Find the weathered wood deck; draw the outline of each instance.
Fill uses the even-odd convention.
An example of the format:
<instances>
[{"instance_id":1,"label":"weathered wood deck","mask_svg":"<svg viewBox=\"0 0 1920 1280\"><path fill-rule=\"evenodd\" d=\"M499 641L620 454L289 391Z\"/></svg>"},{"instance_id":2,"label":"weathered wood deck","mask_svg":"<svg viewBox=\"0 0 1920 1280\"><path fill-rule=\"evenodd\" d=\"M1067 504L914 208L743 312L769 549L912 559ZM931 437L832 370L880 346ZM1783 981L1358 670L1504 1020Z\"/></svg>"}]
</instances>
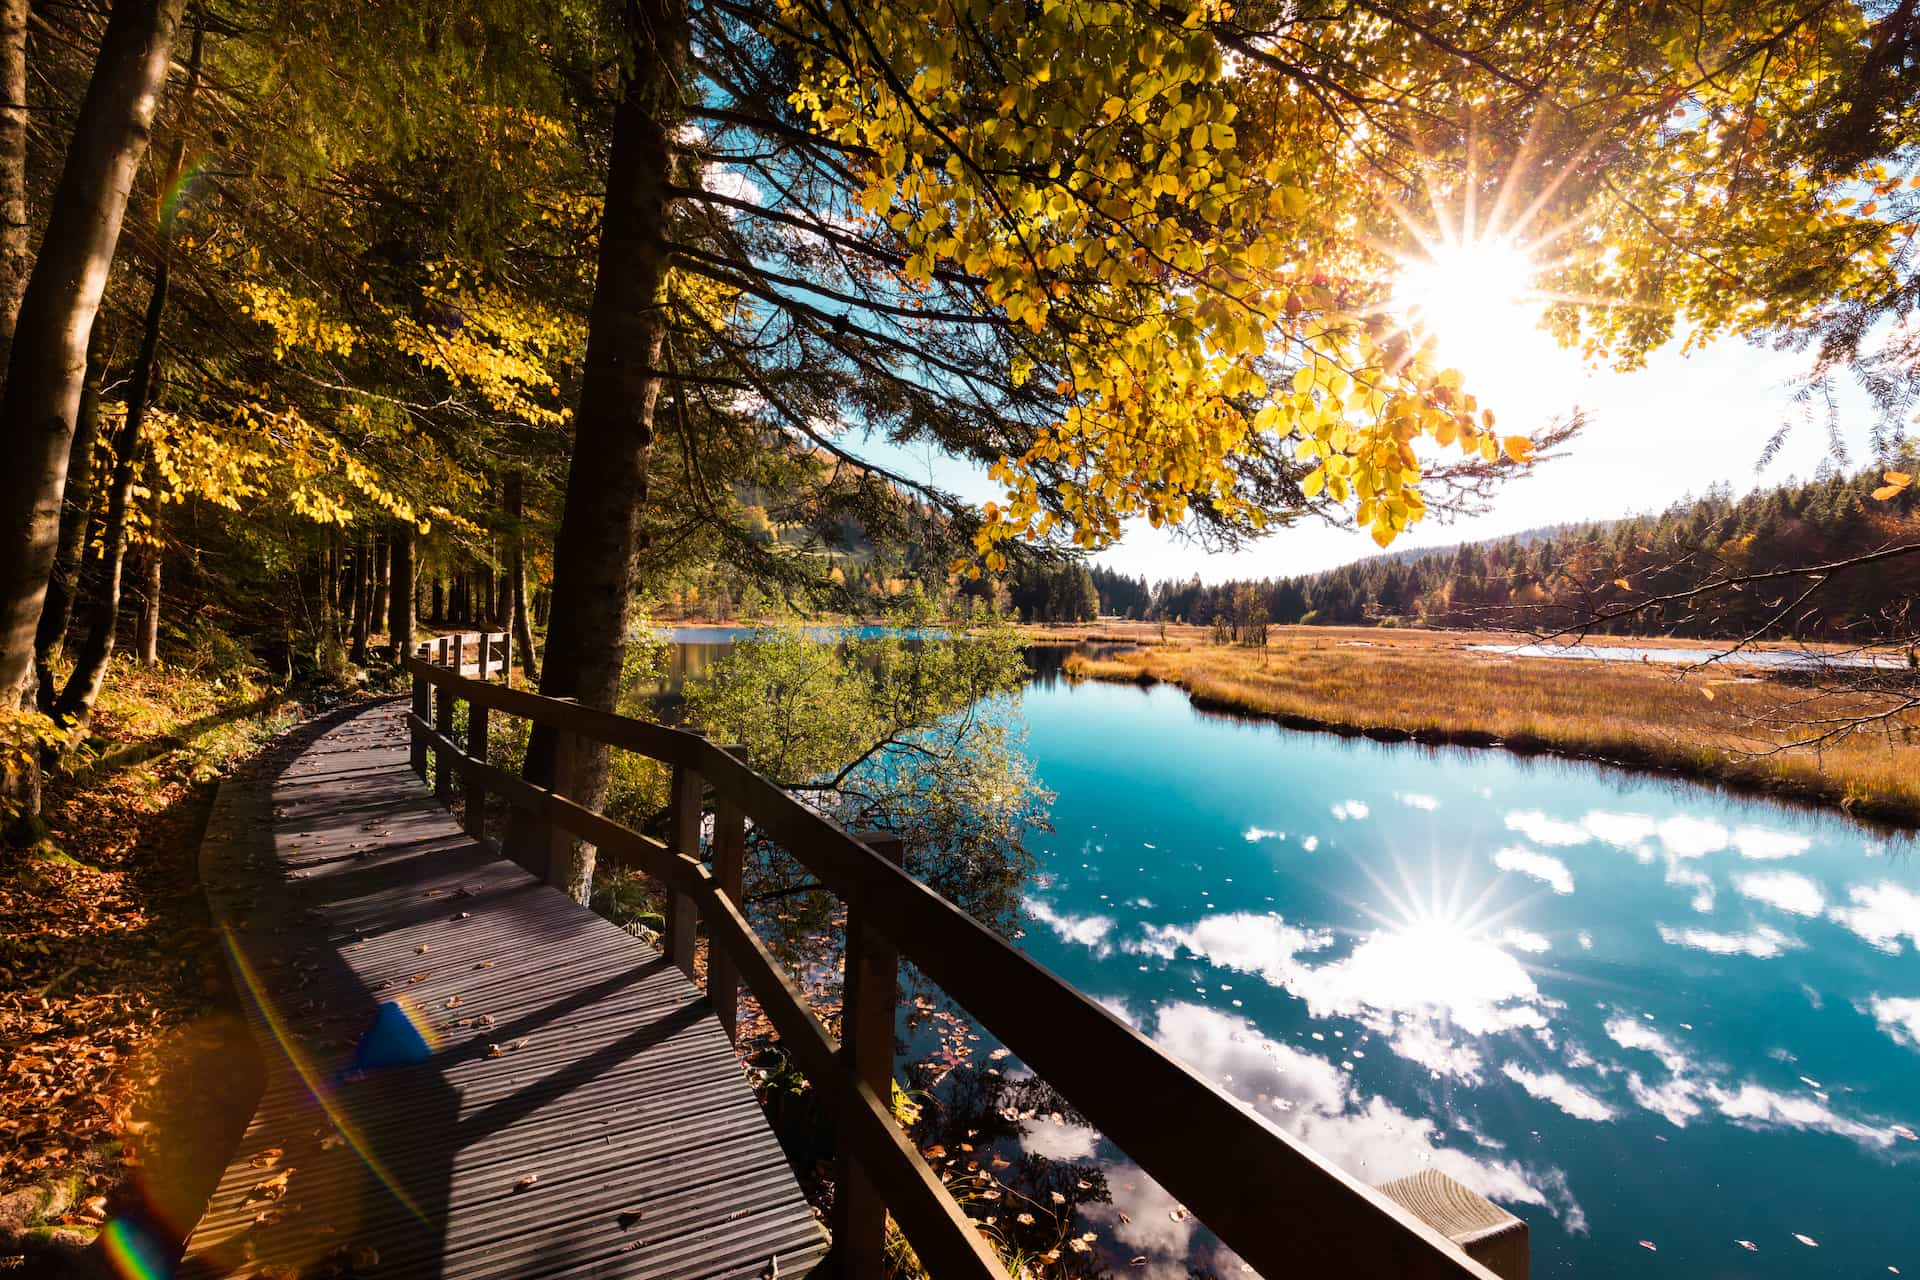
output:
<instances>
[{"instance_id":1,"label":"weathered wood deck","mask_svg":"<svg viewBox=\"0 0 1920 1280\"><path fill-rule=\"evenodd\" d=\"M182 1275L327 1273L391 1276L533 1276L759 1277L804 1275L827 1245L704 996L659 954L472 840L409 770L403 706L391 703L338 713L306 731L307 740L274 779L223 785L207 832L202 870L267 1067L267 1084L242 1143L188 1244ZM381 1001L403 998L439 1039L431 1060L347 1080L342 1072Z\"/></svg>"}]
</instances>

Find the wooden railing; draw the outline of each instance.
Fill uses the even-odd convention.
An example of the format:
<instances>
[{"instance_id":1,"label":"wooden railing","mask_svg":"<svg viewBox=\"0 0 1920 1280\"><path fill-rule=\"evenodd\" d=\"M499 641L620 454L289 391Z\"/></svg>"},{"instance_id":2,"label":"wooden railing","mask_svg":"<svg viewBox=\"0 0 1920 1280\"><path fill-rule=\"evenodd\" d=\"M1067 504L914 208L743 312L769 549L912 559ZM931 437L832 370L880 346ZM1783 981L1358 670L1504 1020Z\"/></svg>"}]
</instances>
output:
<instances>
[{"instance_id":1,"label":"wooden railing","mask_svg":"<svg viewBox=\"0 0 1920 1280\"><path fill-rule=\"evenodd\" d=\"M450 800L453 771L464 779L466 828L483 840L484 796L494 793L535 821L545 844L508 852L540 873L563 862L545 856L579 838L606 858L659 879L667 894L663 951L691 979L697 929L707 932L709 1001L732 1036L739 983L744 982L831 1114L842 1153L833 1226L845 1275L877 1278L889 1212L932 1277L1007 1280L1000 1261L896 1123L891 1107L898 959L907 958L1259 1273L1274 1278L1337 1270L1346 1275L1491 1279L1496 1274L1464 1250L1495 1263L1507 1279L1526 1272L1525 1224L1452 1183L1471 1208L1465 1228L1443 1213L1431 1224L1383 1190L1368 1186L1281 1131L902 870L898 844L883 837L858 838L752 769L738 753L698 735L459 675L463 642L405 662L413 680L412 761L424 779L431 750L435 791ZM822 1023L747 919L741 901L747 823L802 863L846 908L846 962L841 1039ZM541 788L487 761L491 711L661 761L672 769L670 836L665 843L626 828L568 799L566 780ZM707 790L712 792L713 829L704 860L701 837ZM455 703L469 707L465 741L454 740Z\"/></svg>"}]
</instances>

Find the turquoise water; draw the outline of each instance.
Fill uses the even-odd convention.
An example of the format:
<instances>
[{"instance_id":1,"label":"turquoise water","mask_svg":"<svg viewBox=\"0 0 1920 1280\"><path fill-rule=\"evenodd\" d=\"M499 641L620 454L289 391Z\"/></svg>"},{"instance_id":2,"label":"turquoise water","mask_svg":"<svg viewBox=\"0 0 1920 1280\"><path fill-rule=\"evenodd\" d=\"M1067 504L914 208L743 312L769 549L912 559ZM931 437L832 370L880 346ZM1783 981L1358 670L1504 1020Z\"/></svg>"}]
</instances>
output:
<instances>
[{"instance_id":1,"label":"turquoise water","mask_svg":"<svg viewBox=\"0 0 1920 1280\"><path fill-rule=\"evenodd\" d=\"M1196 712L1177 689L1039 682L1024 694L1029 753L1057 800L1028 898L1021 946L1318 1151L1374 1183L1435 1165L1528 1220L1535 1275L1764 1276L1920 1274L1920 1235L1913 1218L1920 1163L1920 871L1909 852L1843 819L1590 766L1301 733ZM1194 1266L1237 1273L1204 1231L1090 1131L1041 1122L1014 1140L1033 1153L1105 1164L1111 1203L1078 1206L1104 1257L1171 1278Z\"/></svg>"},{"instance_id":2,"label":"turquoise water","mask_svg":"<svg viewBox=\"0 0 1920 1280\"><path fill-rule=\"evenodd\" d=\"M1196 712L1179 690L1061 681L1056 651L1019 700L1035 772L1057 796L1027 889L1021 947L1286 1130L1371 1183L1436 1166L1527 1219L1535 1276L1793 1277L1920 1274L1920 954L1920 869L1905 838L1890 840L1838 816L1595 766L1482 751L1351 740ZM1002 1159L1009 1216L1019 1191L1066 1220L1056 1240L1094 1233L1089 1252L1065 1261L1158 1280L1241 1271L1198 1222L974 1028L937 1018L919 1023L903 1072L937 1048L971 1054L936 1090L950 1148ZM720 650L681 643L675 663L696 673Z\"/></svg>"}]
</instances>

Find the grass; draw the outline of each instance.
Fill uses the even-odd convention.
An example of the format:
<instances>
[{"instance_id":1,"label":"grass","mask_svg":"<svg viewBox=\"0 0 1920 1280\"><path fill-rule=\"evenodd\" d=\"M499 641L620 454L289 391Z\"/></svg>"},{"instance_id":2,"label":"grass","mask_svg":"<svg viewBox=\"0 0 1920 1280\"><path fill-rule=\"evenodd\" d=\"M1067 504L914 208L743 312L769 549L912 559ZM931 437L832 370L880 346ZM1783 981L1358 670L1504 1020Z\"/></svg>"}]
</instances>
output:
<instances>
[{"instance_id":1,"label":"grass","mask_svg":"<svg viewBox=\"0 0 1920 1280\"><path fill-rule=\"evenodd\" d=\"M1266 648L1207 644L1203 629L1153 626L1096 628L1110 645L1137 631L1141 645L1068 656L1064 669L1071 678L1178 684L1202 708L1274 719L1291 726L1370 736L1559 753L1657 770L1844 808L1857 816L1905 826L1920 825L1920 754L1912 740L1920 719L1902 719L1813 748L1788 746L1805 735L1792 721L1874 708L1863 695L1817 694L1803 684L1738 668L1717 667L1695 672L1675 666L1511 657L1471 650L1470 645L1516 638L1482 633L1353 628L1273 628ZM1649 643L1609 637L1607 644Z\"/></svg>"}]
</instances>

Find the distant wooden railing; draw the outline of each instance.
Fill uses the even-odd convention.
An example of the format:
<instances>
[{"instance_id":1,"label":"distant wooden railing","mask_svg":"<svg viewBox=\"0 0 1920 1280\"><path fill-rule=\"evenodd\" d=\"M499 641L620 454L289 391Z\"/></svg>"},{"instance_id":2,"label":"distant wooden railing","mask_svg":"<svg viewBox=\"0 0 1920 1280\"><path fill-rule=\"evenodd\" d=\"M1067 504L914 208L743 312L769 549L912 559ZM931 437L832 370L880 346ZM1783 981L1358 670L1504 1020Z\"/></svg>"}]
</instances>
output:
<instances>
[{"instance_id":1,"label":"distant wooden railing","mask_svg":"<svg viewBox=\"0 0 1920 1280\"><path fill-rule=\"evenodd\" d=\"M664 953L692 979L697 929L707 930L709 1002L732 1037L739 982L744 981L834 1119L843 1162L836 1186L834 1233L845 1275L881 1276L886 1214L890 1213L932 1277L1007 1280L1003 1265L895 1121L891 1107L898 960L905 957L1038 1074L1255 1270L1270 1278L1322 1272L1387 1277L1495 1277L1525 1277L1525 1224L1448 1179L1445 1190L1369 1187L1281 1131L902 870L897 841L852 835L704 736L462 676L463 636L405 660L413 681L411 760L424 779L431 750L435 792L450 801L452 771L464 779L466 828L482 840L485 794L494 793L534 818L546 841L537 851L510 850L541 873L561 862L548 855L578 838L613 860L657 878L666 889ZM846 967L840 1040L826 1028L748 921L741 902L747 822L810 870L846 907ZM620 825L568 799L566 779L544 789L487 761L491 711L655 759L672 768L669 838L665 843ZM707 866L700 847L705 793L712 790L714 817ZM455 703L469 706L465 742L454 740Z\"/></svg>"}]
</instances>

